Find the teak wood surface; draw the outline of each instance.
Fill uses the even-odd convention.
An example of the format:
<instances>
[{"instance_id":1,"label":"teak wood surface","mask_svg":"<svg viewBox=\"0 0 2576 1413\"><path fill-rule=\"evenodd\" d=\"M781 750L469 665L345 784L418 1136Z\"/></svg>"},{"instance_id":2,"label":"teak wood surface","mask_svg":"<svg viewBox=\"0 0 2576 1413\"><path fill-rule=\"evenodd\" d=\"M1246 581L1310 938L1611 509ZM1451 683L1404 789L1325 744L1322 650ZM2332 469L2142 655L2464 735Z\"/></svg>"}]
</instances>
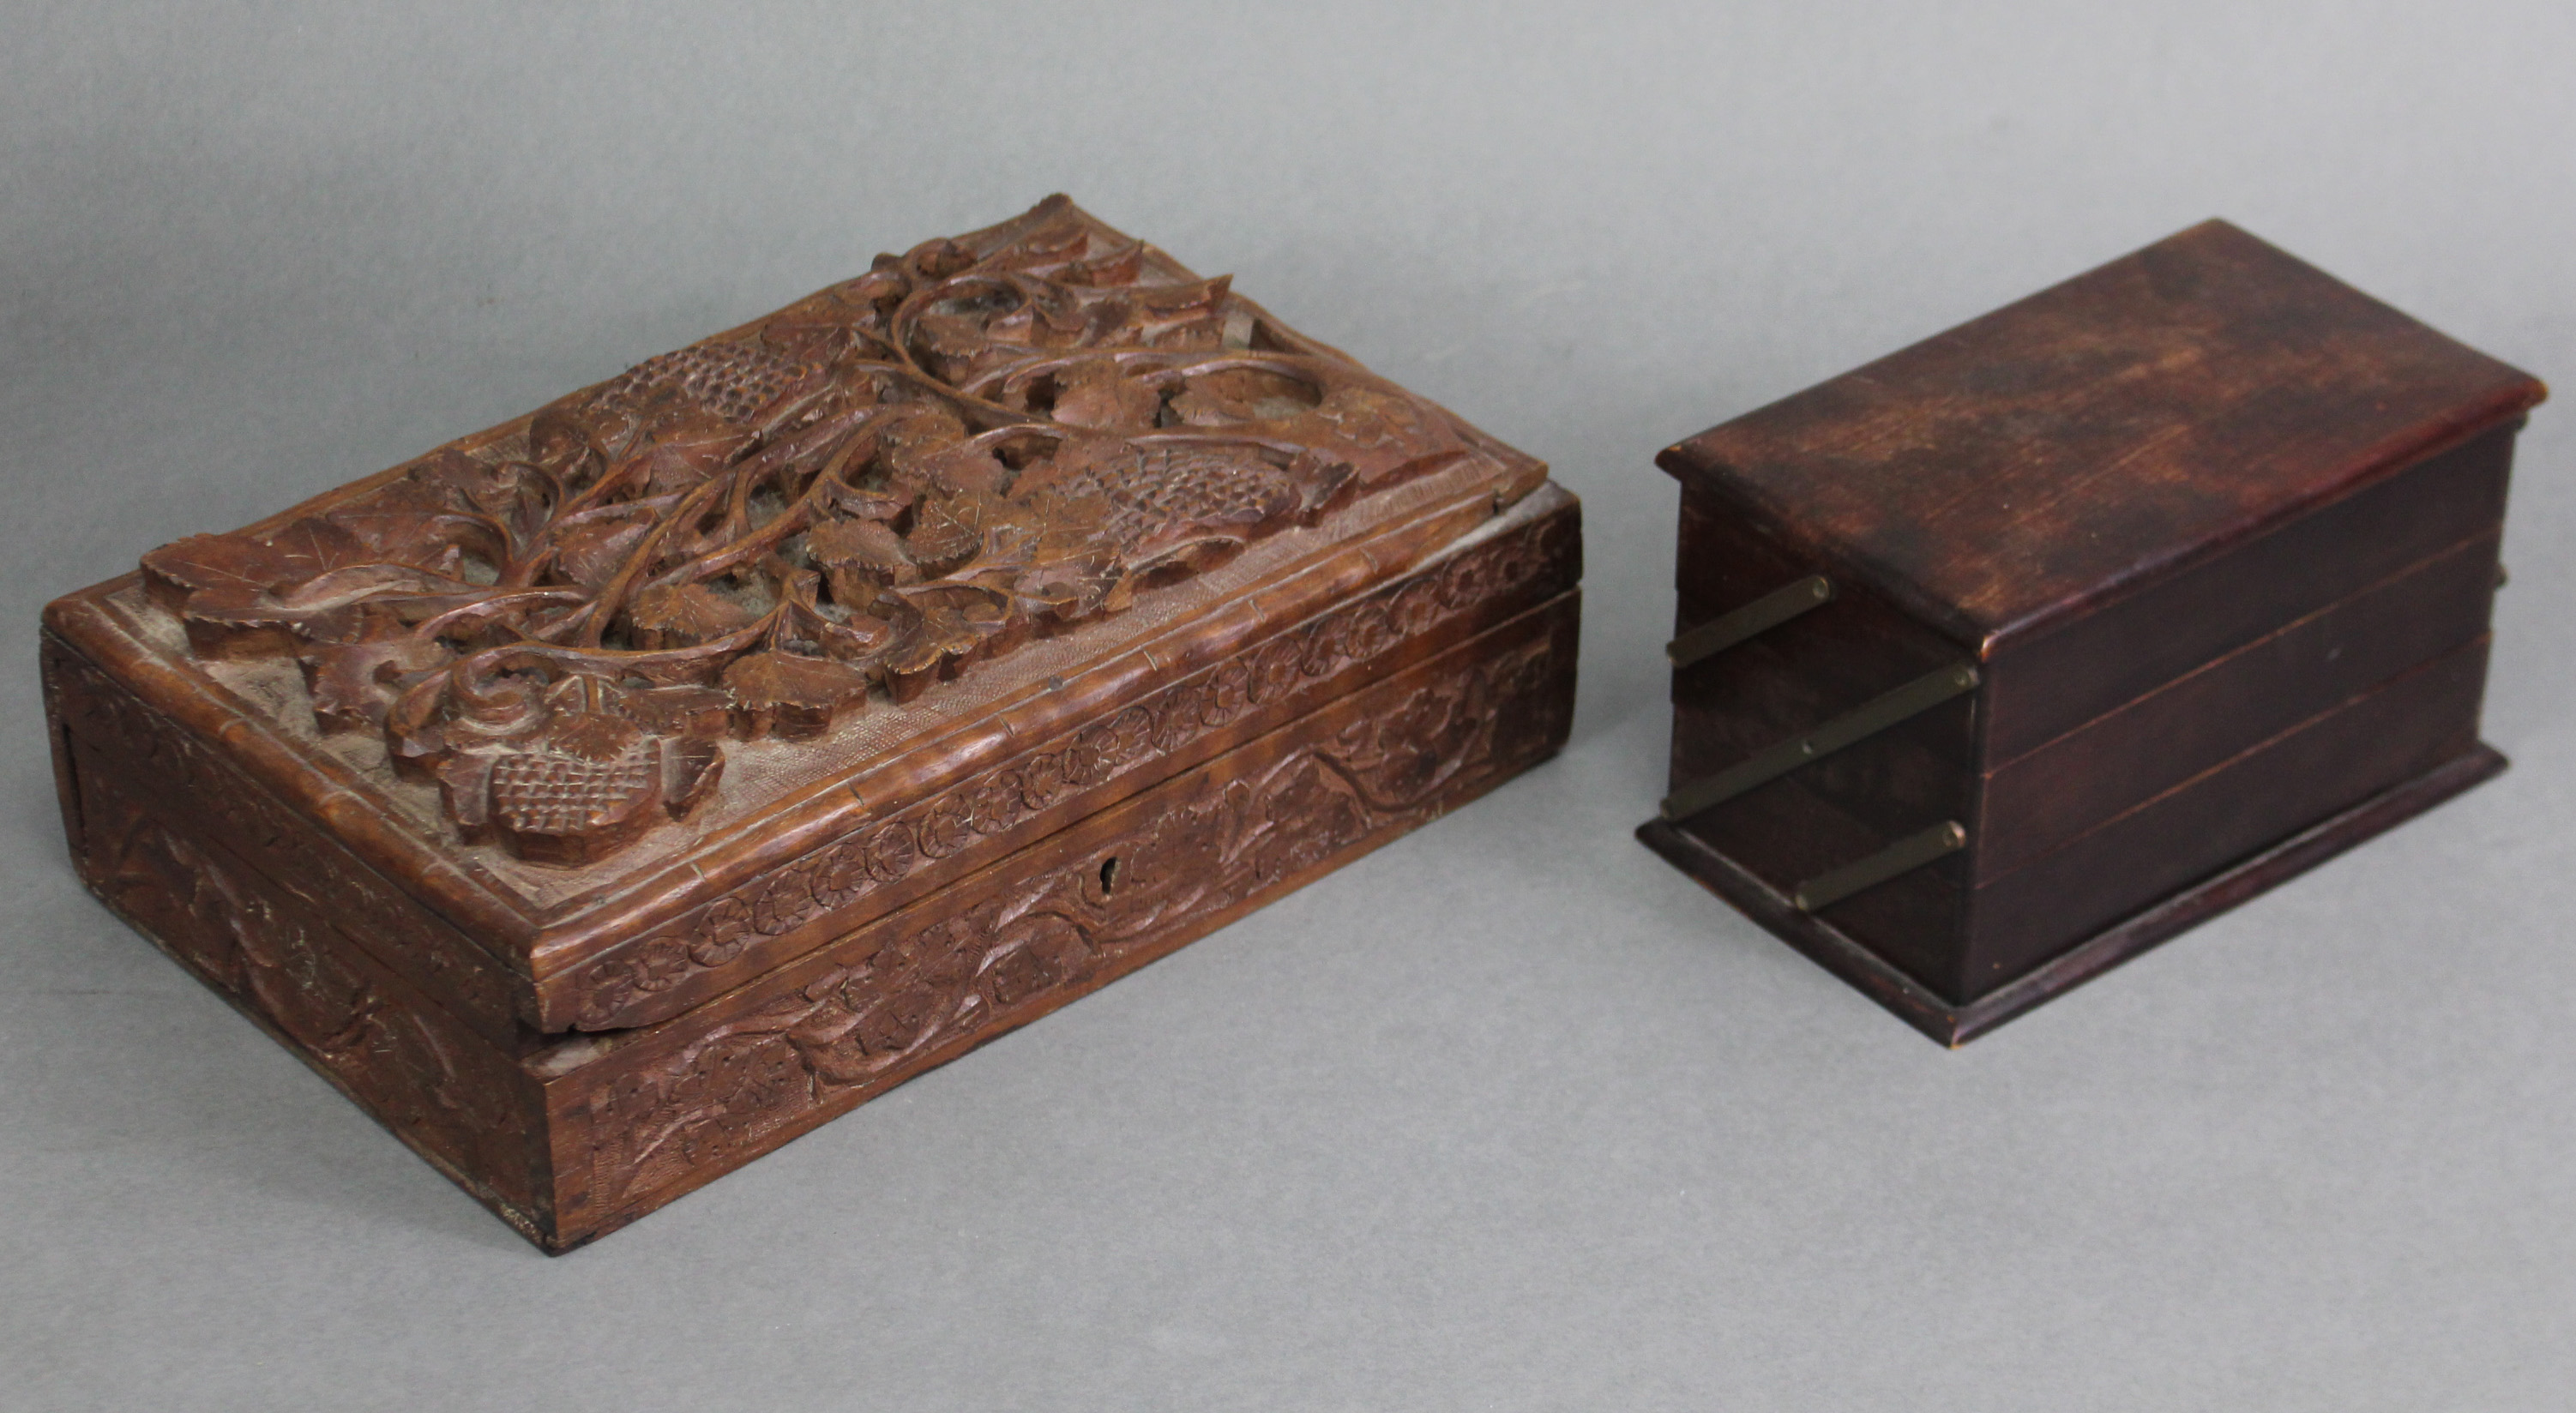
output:
<instances>
[{"instance_id":1,"label":"teak wood surface","mask_svg":"<svg viewBox=\"0 0 2576 1413\"><path fill-rule=\"evenodd\" d=\"M871 273L237 532L191 537L46 610L45 674L67 833L91 889L533 1240L566 1250L1457 805L1557 749L1571 721L1580 511L1541 466L1055 197L1007 224L880 258Z\"/></svg>"},{"instance_id":2,"label":"teak wood surface","mask_svg":"<svg viewBox=\"0 0 2576 1413\"><path fill-rule=\"evenodd\" d=\"M1686 632L1819 575L1830 596L1732 648L1676 667L1671 783L1680 792L1933 672L1973 671L1976 688L1736 797L1645 826L1648 844L1849 978L1882 967L1905 983L1867 988L1939 1038L1955 1042L2501 768L2476 735L2514 436L2544 388L2221 222L2211 222L1665 450L1659 463L1683 484L1676 628ZM1794 902L1802 883L1849 869L1946 823L1957 846L1809 911Z\"/></svg>"}]
</instances>

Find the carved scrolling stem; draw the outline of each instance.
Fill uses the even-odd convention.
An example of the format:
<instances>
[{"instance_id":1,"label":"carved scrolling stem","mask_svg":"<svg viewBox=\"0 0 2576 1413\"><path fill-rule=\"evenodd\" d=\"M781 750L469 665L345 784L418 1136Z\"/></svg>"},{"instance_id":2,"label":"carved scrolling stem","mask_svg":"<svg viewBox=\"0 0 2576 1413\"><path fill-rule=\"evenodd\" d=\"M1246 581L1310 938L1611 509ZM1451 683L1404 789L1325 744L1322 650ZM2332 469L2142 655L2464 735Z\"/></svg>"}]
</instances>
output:
<instances>
[{"instance_id":1,"label":"carved scrolling stem","mask_svg":"<svg viewBox=\"0 0 2576 1413\"><path fill-rule=\"evenodd\" d=\"M1053 198L1011 223L918 247L741 331L662 355L538 411L518 433L434 452L378 488L262 535L192 536L145 557L146 583L206 656L292 656L304 665L320 726L382 731L396 767L438 782L459 830L541 863L592 864L707 797L730 738L821 735L874 699L910 700L979 660L1127 606L1134 596L1359 496L1478 454L1447 416L1272 322L1256 307Z\"/></svg>"}]
</instances>

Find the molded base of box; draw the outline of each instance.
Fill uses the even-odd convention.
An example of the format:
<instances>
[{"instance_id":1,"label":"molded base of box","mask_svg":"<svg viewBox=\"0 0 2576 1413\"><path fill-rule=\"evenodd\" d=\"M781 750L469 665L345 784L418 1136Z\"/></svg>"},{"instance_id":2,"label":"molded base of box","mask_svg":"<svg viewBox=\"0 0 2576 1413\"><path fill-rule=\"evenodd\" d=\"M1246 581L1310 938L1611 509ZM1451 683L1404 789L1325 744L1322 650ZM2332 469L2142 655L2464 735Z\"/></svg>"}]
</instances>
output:
<instances>
[{"instance_id":1,"label":"molded base of box","mask_svg":"<svg viewBox=\"0 0 2576 1413\"><path fill-rule=\"evenodd\" d=\"M1958 1005L1942 998L1830 924L1796 907L1788 898L1695 837L1658 818L1639 826L1636 836L1650 848L1755 921L1923 1033L1954 1048L2045 1002L2503 772L2507 759L2483 742L2473 749L2262 850L2102 930L2046 964L1970 1002Z\"/></svg>"}]
</instances>

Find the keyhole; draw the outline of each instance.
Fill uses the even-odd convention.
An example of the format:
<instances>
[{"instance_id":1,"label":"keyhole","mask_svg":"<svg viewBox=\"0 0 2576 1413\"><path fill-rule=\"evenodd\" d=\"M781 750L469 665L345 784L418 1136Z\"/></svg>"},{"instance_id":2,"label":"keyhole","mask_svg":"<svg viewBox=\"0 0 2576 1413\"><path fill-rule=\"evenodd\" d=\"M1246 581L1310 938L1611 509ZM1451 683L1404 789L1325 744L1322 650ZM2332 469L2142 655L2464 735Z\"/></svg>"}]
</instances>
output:
<instances>
[{"instance_id":1,"label":"keyhole","mask_svg":"<svg viewBox=\"0 0 2576 1413\"><path fill-rule=\"evenodd\" d=\"M1102 892L1104 897L1114 891L1120 867L1120 860L1113 856L1104 861L1099 870L1099 878Z\"/></svg>"}]
</instances>

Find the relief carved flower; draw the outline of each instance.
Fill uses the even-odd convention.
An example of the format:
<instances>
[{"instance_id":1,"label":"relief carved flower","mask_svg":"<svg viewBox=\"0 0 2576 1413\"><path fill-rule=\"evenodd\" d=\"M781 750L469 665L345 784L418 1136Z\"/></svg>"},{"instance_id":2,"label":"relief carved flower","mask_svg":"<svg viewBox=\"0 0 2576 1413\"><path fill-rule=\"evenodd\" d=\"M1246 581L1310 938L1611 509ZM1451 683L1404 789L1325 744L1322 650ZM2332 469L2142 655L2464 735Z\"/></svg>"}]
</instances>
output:
<instances>
[{"instance_id":1,"label":"relief carved flower","mask_svg":"<svg viewBox=\"0 0 2576 1413\"><path fill-rule=\"evenodd\" d=\"M689 943L676 936L665 936L652 939L640 947L628 966L629 983L639 992L657 993L676 985L691 972Z\"/></svg>"}]
</instances>

